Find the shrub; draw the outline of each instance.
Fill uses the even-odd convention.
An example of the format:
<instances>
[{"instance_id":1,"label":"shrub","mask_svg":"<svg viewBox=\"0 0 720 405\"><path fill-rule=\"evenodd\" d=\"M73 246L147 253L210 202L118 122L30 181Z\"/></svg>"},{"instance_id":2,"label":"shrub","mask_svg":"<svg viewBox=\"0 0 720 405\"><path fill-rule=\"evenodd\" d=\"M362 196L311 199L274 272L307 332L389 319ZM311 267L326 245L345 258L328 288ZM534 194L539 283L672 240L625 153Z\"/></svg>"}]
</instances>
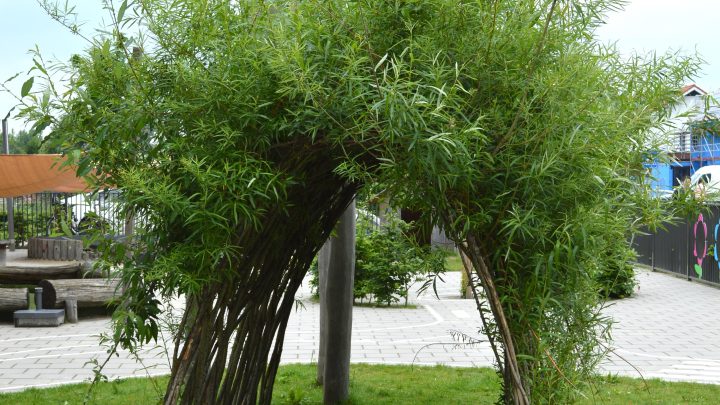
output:
<instances>
[{"instance_id":1,"label":"shrub","mask_svg":"<svg viewBox=\"0 0 720 405\"><path fill-rule=\"evenodd\" d=\"M598 287L600 295L606 298L624 298L632 295L635 287L635 276L634 269L631 263L635 256L634 251L627 247L616 247L617 250L608 253L604 265L598 267L595 277Z\"/></svg>"},{"instance_id":2,"label":"shrub","mask_svg":"<svg viewBox=\"0 0 720 405\"><path fill-rule=\"evenodd\" d=\"M445 250L418 246L413 237L409 235L410 225L393 216L389 216L387 222L379 225L360 214L356 229L356 253L354 295L355 300L388 305L404 300L404 304L407 305L409 289L415 282L423 280L427 274L442 274L445 270L445 258L447 254ZM317 261L314 261L310 270L312 274L311 285L316 293L318 285Z\"/></svg>"}]
</instances>

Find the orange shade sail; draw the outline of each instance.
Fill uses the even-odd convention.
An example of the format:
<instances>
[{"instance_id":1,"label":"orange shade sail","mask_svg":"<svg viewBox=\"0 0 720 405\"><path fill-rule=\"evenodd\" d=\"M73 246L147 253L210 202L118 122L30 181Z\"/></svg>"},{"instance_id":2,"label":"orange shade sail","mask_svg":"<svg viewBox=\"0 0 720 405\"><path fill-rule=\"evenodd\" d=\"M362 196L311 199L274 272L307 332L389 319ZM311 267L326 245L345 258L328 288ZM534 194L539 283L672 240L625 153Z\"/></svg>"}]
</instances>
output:
<instances>
[{"instance_id":1,"label":"orange shade sail","mask_svg":"<svg viewBox=\"0 0 720 405\"><path fill-rule=\"evenodd\" d=\"M76 193L88 190L89 186L83 179L76 176L75 168L69 166L60 168L65 158L56 154L39 155L0 155L0 197L15 197L44 191L55 192L67 192Z\"/></svg>"}]
</instances>

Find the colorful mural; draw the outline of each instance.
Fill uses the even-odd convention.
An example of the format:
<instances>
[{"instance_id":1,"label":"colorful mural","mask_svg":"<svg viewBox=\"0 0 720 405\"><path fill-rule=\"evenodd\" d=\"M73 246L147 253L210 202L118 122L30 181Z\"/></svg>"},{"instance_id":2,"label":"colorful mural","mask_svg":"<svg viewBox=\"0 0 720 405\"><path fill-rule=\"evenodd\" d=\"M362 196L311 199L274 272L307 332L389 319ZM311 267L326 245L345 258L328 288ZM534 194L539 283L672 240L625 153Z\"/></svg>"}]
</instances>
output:
<instances>
[{"instance_id":1,"label":"colorful mural","mask_svg":"<svg viewBox=\"0 0 720 405\"><path fill-rule=\"evenodd\" d=\"M697 221L695 222L693 234L694 234L694 246L693 252L696 262L694 265L694 269L699 279L702 277L702 263L704 259L707 255L707 225L705 222L702 214L700 214ZM702 225L703 235L702 239L703 243L703 248L701 256L698 253L698 225Z\"/></svg>"},{"instance_id":2,"label":"colorful mural","mask_svg":"<svg viewBox=\"0 0 720 405\"><path fill-rule=\"evenodd\" d=\"M720 202L707 205L702 214L696 214L684 220L679 218L654 232L648 232L637 236L633 241L633 247L638 254L637 261L653 268L671 272L693 280L700 280L720 286Z\"/></svg>"}]
</instances>

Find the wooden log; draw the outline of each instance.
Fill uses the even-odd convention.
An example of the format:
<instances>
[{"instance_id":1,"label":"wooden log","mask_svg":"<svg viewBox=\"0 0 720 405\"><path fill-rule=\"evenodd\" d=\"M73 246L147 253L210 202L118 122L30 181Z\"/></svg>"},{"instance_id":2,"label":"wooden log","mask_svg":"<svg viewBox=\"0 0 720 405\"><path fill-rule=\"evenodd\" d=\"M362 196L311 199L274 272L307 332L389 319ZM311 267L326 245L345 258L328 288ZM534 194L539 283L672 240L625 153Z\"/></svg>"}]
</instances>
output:
<instances>
[{"instance_id":1,"label":"wooden log","mask_svg":"<svg viewBox=\"0 0 720 405\"><path fill-rule=\"evenodd\" d=\"M67 260L79 260L79 259L76 255L76 246L78 241L71 240L70 242L69 240L66 246L66 254Z\"/></svg>"},{"instance_id":2,"label":"wooden log","mask_svg":"<svg viewBox=\"0 0 720 405\"><path fill-rule=\"evenodd\" d=\"M74 297L68 297L65 301L65 318L68 323L78 323L78 312L77 299Z\"/></svg>"},{"instance_id":3,"label":"wooden log","mask_svg":"<svg viewBox=\"0 0 720 405\"><path fill-rule=\"evenodd\" d=\"M60 249L61 251L60 243L63 241L58 240L54 240L53 242L52 240L53 247L52 252L53 250L53 260L61 260L60 255Z\"/></svg>"},{"instance_id":4,"label":"wooden log","mask_svg":"<svg viewBox=\"0 0 720 405\"><path fill-rule=\"evenodd\" d=\"M36 283L44 279L59 279L78 278L81 266L79 262L71 262L66 264L47 266L15 266L15 265L0 267L0 282L13 283Z\"/></svg>"},{"instance_id":5,"label":"wooden log","mask_svg":"<svg viewBox=\"0 0 720 405\"><path fill-rule=\"evenodd\" d=\"M105 306L117 299L122 292L118 288L119 282L115 279L111 280L105 279L65 279L63 280L43 280L39 282L39 287L43 287L43 307L48 309L57 308L63 308L65 305L65 300L71 297L76 297L78 308L100 307Z\"/></svg>"},{"instance_id":6,"label":"wooden log","mask_svg":"<svg viewBox=\"0 0 720 405\"><path fill-rule=\"evenodd\" d=\"M75 252L73 258L74 256L75 260L83 260L83 253L84 255L83 245L82 241L78 241L81 243L77 243L75 246Z\"/></svg>"},{"instance_id":7,"label":"wooden log","mask_svg":"<svg viewBox=\"0 0 720 405\"><path fill-rule=\"evenodd\" d=\"M28 288L0 288L0 311L10 311L26 309L28 308Z\"/></svg>"},{"instance_id":8,"label":"wooden log","mask_svg":"<svg viewBox=\"0 0 720 405\"><path fill-rule=\"evenodd\" d=\"M59 238L31 238L28 242L28 258L49 260L72 261L81 259L83 251L83 244L82 240Z\"/></svg>"}]
</instances>

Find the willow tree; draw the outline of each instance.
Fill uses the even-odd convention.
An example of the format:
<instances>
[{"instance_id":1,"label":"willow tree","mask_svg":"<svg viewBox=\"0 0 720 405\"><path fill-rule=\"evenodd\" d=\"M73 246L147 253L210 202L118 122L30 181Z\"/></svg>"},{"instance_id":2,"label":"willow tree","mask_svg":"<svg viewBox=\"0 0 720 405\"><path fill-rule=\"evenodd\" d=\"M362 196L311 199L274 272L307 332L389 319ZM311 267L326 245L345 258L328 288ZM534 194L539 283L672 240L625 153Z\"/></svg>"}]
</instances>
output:
<instances>
[{"instance_id":1,"label":"willow tree","mask_svg":"<svg viewBox=\"0 0 720 405\"><path fill-rule=\"evenodd\" d=\"M695 64L667 57L623 61L613 49L598 44L592 33L605 13L618 7L619 0L539 1L360 0L298 1L142 0L108 5L112 26L65 66L68 92L49 86L28 96L38 102L22 111L40 129L50 125L52 136L77 163L80 173L122 189L125 213L142 220L130 244L115 246L104 254L106 266L120 266L125 299L114 316L117 342L125 348L157 338L159 297L185 296L187 306L177 332L165 403L269 403L294 296L313 258L347 205L364 184L377 181L387 184L396 201L425 210L430 221L441 224L469 256L477 273L475 293L504 383L503 402L567 402L580 392L602 353L598 345L608 334L598 309L592 272L607 262L638 220L656 217L643 185L647 130L660 125L665 108ZM54 18L76 30L66 15L46 4ZM46 76L46 68L38 62L37 73Z\"/></svg>"}]
</instances>

